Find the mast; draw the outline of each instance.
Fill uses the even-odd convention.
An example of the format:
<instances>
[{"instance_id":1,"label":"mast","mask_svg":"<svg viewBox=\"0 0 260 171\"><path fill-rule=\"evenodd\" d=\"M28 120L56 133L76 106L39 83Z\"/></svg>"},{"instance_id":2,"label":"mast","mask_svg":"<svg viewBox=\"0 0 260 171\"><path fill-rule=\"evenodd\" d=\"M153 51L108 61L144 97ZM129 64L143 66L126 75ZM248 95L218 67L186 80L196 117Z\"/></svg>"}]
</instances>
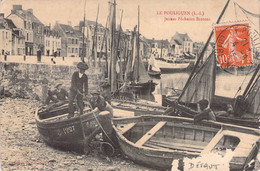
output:
<instances>
[{"instance_id":1,"label":"mast","mask_svg":"<svg viewBox=\"0 0 260 171\"><path fill-rule=\"evenodd\" d=\"M86 50L84 42L85 38L85 34L84 36L85 32L85 17L86 9L85 11L86 7L86 0L85 0L84 9L83 25L83 42L82 53L82 57L81 58L82 62L84 62L85 52Z\"/></svg>"},{"instance_id":2,"label":"mast","mask_svg":"<svg viewBox=\"0 0 260 171\"><path fill-rule=\"evenodd\" d=\"M109 15L107 18L106 25L103 38L102 41L100 52L99 59L99 65L100 65L103 51L104 42L106 38L106 33L108 25L107 27L109 19Z\"/></svg>"},{"instance_id":3,"label":"mast","mask_svg":"<svg viewBox=\"0 0 260 171\"><path fill-rule=\"evenodd\" d=\"M123 14L123 10L122 9L121 16L120 23L118 35L118 42L116 50L116 55L117 53L116 57L118 55L118 51L121 37L121 27ZM122 60L120 56L120 79L122 82ZM119 59L119 56L118 57Z\"/></svg>"},{"instance_id":4,"label":"mast","mask_svg":"<svg viewBox=\"0 0 260 171\"><path fill-rule=\"evenodd\" d=\"M96 67L97 57L97 32L96 34L97 30L97 27L98 23L97 25L98 20L99 10L99 5L98 3L98 7L96 19L95 27L93 41L92 50L92 54L94 57L94 67Z\"/></svg>"},{"instance_id":5,"label":"mast","mask_svg":"<svg viewBox=\"0 0 260 171\"><path fill-rule=\"evenodd\" d=\"M185 85L180 96L179 95L178 101L180 100L188 86L190 82L195 74L196 69L198 66L200 62L203 57L206 50L213 35L214 31L213 28L208 39L206 43L203 48L202 52L201 52L199 57L196 62L194 67ZM226 10L226 8L227 8L230 1L231 0L228 0L221 13L216 23L217 24L219 23L223 15Z\"/></svg>"},{"instance_id":6,"label":"mast","mask_svg":"<svg viewBox=\"0 0 260 171\"><path fill-rule=\"evenodd\" d=\"M243 94L244 98L248 93L250 88L257 75L257 74L260 69L260 63L259 63L256 69L249 82Z\"/></svg>"},{"instance_id":7,"label":"mast","mask_svg":"<svg viewBox=\"0 0 260 171\"><path fill-rule=\"evenodd\" d=\"M137 69L137 82L139 82L139 70L140 60L139 62L140 58L139 53L140 44L139 40L140 42L139 38L139 34L140 30L139 31L140 27L140 9L138 4L138 24L137 39L137 63L138 61L137 66L138 66Z\"/></svg>"},{"instance_id":8,"label":"mast","mask_svg":"<svg viewBox=\"0 0 260 171\"><path fill-rule=\"evenodd\" d=\"M162 57L162 52L163 40L161 42L161 59Z\"/></svg>"},{"instance_id":9,"label":"mast","mask_svg":"<svg viewBox=\"0 0 260 171\"><path fill-rule=\"evenodd\" d=\"M110 68L111 72L110 76L111 74L110 82L111 88L111 92L113 92L117 89L116 84L117 86L116 81L116 61L115 44L115 40L114 36L116 23L116 0L114 0L113 7L114 5L113 14L111 29L111 66Z\"/></svg>"}]
</instances>

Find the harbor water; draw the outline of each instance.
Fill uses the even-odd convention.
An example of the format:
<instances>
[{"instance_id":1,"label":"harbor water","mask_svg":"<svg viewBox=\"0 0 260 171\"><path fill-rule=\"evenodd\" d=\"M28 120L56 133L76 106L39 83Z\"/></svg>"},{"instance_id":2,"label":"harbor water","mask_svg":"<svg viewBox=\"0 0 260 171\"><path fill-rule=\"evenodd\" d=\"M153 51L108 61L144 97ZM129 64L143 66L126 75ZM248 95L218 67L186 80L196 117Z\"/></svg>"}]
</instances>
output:
<instances>
[{"instance_id":1,"label":"harbor water","mask_svg":"<svg viewBox=\"0 0 260 171\"><path fill-rule=\"evenodd\" d=\"M248 71L228 72L223 71L217 72L216 79L216 81L215 94L221 96L234 98L238 95L242 94L250 80L253 73L253 69L252 69ZM189 77L190 73L191 72L176 72L178 73L162 74L160 79L157 79L153 78L153 81L157 83L156 89L153 93L156 102L160 103L161 101L162 95L172 95L174 90L182 90L186 83Z\"/></svg>"}]
</instances>

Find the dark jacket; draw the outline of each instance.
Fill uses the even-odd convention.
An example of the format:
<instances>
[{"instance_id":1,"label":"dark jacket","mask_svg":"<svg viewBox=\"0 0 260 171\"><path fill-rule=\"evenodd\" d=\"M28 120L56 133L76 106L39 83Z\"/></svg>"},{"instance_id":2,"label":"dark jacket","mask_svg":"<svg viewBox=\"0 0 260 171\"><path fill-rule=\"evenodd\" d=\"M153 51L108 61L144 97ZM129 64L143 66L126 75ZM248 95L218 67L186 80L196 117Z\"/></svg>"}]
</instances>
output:
<instances>
[{"instance_id":1,"label":"dark jacket","mask_svg":"<svg viewBox=\"0 0 260 171\"><path fill-rule=\"evenodd\" d=\"M79 76L79 72L77 71L73 73L72 77L70 90L73 91L77 92L78 89L83 95L84 92L86 96L88 93L88 78L86 74L84 73L82 77L80 79Z\"/></svg>"},{"instance_id":2,"label":"dark jacket","mask_svg":"<svg viewBox=\"0 0 260 171\"><path fill-rule=\"evenodd\" d=\"M53 93L53 95L56 95L58 100L66 100L67 98L65 97L68 97L68 93L65 89L61 89L60 92L58 90L54 90Z\"/></svg>"}]
</instances>

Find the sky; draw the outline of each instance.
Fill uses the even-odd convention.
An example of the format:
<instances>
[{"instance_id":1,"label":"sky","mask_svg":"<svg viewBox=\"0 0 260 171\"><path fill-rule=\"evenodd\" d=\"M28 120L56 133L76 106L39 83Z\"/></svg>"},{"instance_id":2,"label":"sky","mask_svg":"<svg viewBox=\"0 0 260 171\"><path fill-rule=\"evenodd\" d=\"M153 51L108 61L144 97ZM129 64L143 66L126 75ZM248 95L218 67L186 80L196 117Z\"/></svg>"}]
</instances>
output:
<instances>
[{"instance_id":1,"label":"sky","mask_svg":"<svg viewBox=\"0 0 260 171\"><path fill-rule=\"evenodd\" d=\"M187 33L193 41L206 41L223 8L228 1L224 0L148 0L117 0L117 24L119 24L121 12L123 11L122 26L124 30L126 29L133 30L134 26L138 24L138 4L140 7L140 33L147 38L154 38L159 40L166 39L170 40L170 39L176 32L183 33ZM43 24L47 25L51 24L53 26L57 21L62 24L66 24L70 21L73 27L74 26L78 25L80 20L83 20L85 0L1 0L0 12L5 14L5 16L10 14L13 4L21 4L24 9L32 8L35 15ZM234 2L235 2L247 10L253 13L259 13L260 9L260 0L231 0L221 22L222 23L233 23L237 21L246 20L247 18L237 6L235 7ZM86 0L86 19L94 21L96 20L98 5L99 3L99 13L98 22L105 26L109 10L108 0ZM253 25L259 30L259 19L252 18ZM195 21L187 21L182 19L185 18L194 18ZM204 18L205 21L197 21L195 17ZM177 13L181 11L185 12L181 14Z\"/></svg>"}]
</instances>

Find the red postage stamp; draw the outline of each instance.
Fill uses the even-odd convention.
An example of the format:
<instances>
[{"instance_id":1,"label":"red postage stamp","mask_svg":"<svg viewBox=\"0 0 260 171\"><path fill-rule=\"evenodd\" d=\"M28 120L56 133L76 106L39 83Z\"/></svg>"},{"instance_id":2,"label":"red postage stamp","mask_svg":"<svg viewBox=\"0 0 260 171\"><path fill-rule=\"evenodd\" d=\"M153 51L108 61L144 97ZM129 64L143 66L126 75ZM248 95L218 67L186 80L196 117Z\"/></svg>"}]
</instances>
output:
<instances>
[{"instance_id":1,"label":"red postage stamp","mask_svg":"<svg viewBox=\"0 0 260 171\"><path fill-rule=\"evenodd\" d=\"M252 58L251 45L249 24L248 23L244 23L242 24L227 24L215 25L214 29L215 33L216 42L216 46L215 46L218 63L220 64L222 68L225 68L241 66L251 65L253 60Z\"/></svg>"}]
</instances>

